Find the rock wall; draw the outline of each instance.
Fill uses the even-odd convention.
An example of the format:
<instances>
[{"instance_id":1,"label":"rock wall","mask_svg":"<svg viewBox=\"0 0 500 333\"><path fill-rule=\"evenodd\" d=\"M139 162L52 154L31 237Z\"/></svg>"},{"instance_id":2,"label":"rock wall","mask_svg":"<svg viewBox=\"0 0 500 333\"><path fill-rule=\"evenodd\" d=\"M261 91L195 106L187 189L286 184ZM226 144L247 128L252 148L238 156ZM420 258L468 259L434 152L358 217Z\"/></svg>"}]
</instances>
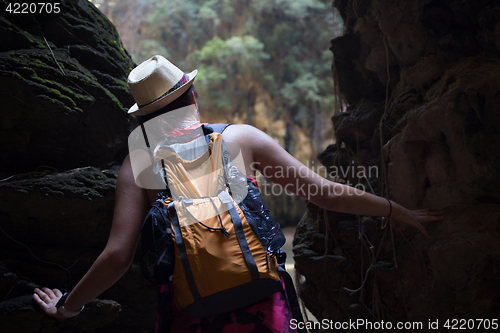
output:
<instances>
[{"instance_id":1,"label":"rock wall","mask_svg":"<svg viewBox=\"0 0 500 333\"><path fill-rule=\"evenodd\" d=\"M107 167L125 155L128 119L123 116L124 106L132 102L125 79L132 66L132 62L122 45L117 33L108 20L89 3L83 1L62 1L60 15L24 14L10 14L2 10L1 23L2 43L0 47L1 95L2 101L1 154L0 171L9 173L33 171L39 165L49 165L63 170L87 165Z\"/></svg>"},{"instance_id":2,"label":"rock wall","mask_svg":"<svg viewBox=\"0 0 500 333\"><path fill-rule=\"evenodd\" d=\"M439 320L440 328L449 319L499 318L500 312L500 234L500 153L500 116L498 110L500 95L500 6L497 1L422 0L414 1L379 0L337 0L333 2L345 21L345 35L331 41L331 49L334 54L334 73L338 78L338 89L347 106L346 111L332 117L337 141L318 156L334 175L350 167L356 170L339 180L362 185L369 191L388 197L411 209L434 207L445 212L445 221L425 225L432 238L428 240L413 228L381 229L381 219L329 212L309 204L307 213L299 225L294 242L296 266L301 280L301 293L305 306L320 320L325 318L340 321L360 318L372 321L421 322L425 331L429 320Z\"/></svg>"},{"instance_id":3,"label":"rock wall","mask_svg":"<svg viewBox=\"0 0 500 333\"><path fill-rule=\"evenodd\" d=\"M155 288L142 277L135 263L121 281L89 304L81 315L73 319L58 321L45 316L32 300L33 287L45 286L68 291L78 282L106 244L113 212L115 184L119 166L127 152L127 136L133 125L125 111L133 102L126 83L127 74L134 65L129 55L124 49L114 26L90 2L82 0L60 0L60 14L10 14L2 8L0 19L0 33L2 40L0 47L0 154L0 309L0 332L152 332L155 324Z\"/></svg>"}]
</instances>

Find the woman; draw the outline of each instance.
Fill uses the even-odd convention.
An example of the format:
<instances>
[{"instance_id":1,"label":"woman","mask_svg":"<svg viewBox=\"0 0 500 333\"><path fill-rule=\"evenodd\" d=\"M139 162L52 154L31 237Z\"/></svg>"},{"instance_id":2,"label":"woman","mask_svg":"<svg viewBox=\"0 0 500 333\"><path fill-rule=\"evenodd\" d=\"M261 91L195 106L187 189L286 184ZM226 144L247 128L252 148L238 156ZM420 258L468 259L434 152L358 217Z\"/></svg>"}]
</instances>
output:
<instances>
[{"instance_id":1,"label":"woman","mask_svg":"<svg viewBox=\"0 0 500 333\"><path fill-rule=\"evenodd\" d=\"M240 148L240 153L233 149L230 154L233 160L239 153L242 158L237 168L248 177L254 179L256 169L262 171L268 179L324 208L330 210L353 214L390 217L394 226L403 223L416 228L429 237L421 222L442 220L442 213L426 209L411 211L390 200L357 190L351 187L326 180L308 169L263 132L249 125L231 125L223 132L224 142ZM119 173L116 188L115 210L110 235L106 247L86 274L69 294L64 295L57 289L35 289L34 299L48 315L57 318L67 318L77 315L85 305L115 283L128 269L132 261L141 232L141 227L149 204L155 201L159 188L151 168L154 157L133 153L125 158ZM169 144L161 141L162 137L175 138L187 133L195 133L201 129L197 114L196 93L192 84L198 71L185 74L163 57L155 56L140 65L130 73L128 82L136 103L128 112L139 117L141 121L154 126L160 124L160 137L156 130L147 130L150 139L147 145L153 150L160 144ZM279 320L291 319L285 296L275 295L247 309L242 309L239 314L245 313L249 319L247 327L237 320L237 316L228 313L222 321L216 319L186 318L174 311L174 316L166 316L170 312L167 286L163 286L161 292L158 332L168 331L172 325L175 332L189 331L187 327L209 322L205 328L218 332L232 328L239 332L253 331L257 325L265 325L259 331L282 332L283 328L275 328L281 324L263 319L256 323L251 314L257 309L261 313L267 313L272 317L274 311L282 314ZM171 115L176 117L164 120ZM194 148L191 153L197 154Z\"/></svg>"}]
</instances>

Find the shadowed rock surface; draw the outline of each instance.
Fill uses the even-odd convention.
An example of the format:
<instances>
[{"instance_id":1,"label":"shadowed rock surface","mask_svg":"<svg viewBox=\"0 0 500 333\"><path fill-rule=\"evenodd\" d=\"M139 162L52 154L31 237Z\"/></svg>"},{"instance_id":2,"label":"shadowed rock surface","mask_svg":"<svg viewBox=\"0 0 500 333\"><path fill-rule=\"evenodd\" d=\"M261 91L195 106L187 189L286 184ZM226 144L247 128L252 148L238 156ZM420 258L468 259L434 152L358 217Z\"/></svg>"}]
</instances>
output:
<instances>
[{"instance_id":1,"label":"shadowed rock surface","mask_svg":"<svg viewBox=\"0 0 500 333\"><path fill-rule=\"evenodd\" d=\"M9 14L2 9L0 16L0 33L2 40L0 47L0 152L2 156L0 163L0 265L0 332L154 332L156 301L155 288L144 279L135 263L118 283L88 305L78 317L64 321L54 320L44 315L32 299L33 288L45 286L69 291L88 269L106 244L113 212L115 186L119 166L127 152L127 136L134 124L124 111L134 103L126 84L127 74L134 65L129 55L124 49L114 26L89 1L61 0L59 15L25 14Z\"/></svg>"},{"instance_id":2,"label":"shadowed rock surface","mask_svg":"<svg viewBox=\"0 0 500 333\"><path fill-rule=\"evenodd\" d=\"M500 116L498 112L500 93L500 5L494 1L362 1L341 0L333 2L344 18L346 33L332 41L334 68L339 79L339 90L348 105L346 112L333 116L337 142L319 155L320 161L335 175L352 184L360 183L368 190L392 199L410 209L433 207L445 211L445 221L425 225L432 238L428 240L413 228L403 228L391 232L390 228L381 229L381 219L328 212L309 203L307 213L299 225L294 242L296 266L302 277L301 294L307 308L320 320L325 318L340 321L361 318L373 321L405 321L422 322L425 329L429 319L440 319L440 326L448 319L498 318L500 314L499 300L500 236L500 153ZM346 171L348 167L356 171L342 176L340 170ZM369 175L369 166L375 167Z\"/></svg>"}]
</instances>

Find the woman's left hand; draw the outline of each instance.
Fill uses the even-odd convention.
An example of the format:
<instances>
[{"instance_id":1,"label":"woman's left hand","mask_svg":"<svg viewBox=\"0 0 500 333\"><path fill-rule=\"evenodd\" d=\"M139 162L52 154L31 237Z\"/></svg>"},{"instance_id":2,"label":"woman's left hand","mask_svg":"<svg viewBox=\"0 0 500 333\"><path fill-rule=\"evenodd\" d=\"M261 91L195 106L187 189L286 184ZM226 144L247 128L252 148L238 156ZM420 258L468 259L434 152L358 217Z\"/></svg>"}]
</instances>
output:
<instances>
[{"instance_id":1,"label":"woman's left hand","mask_svg":"<svg viewBox=\"0 0 500 333\"><path fill-rule=\"evenodd\" d=\"M434 208L430 208L411 211L401 206L396 204L395 210L391 217L392 226L396 229L398 228L400 224L405 224L410 225L416 228L422 232L427 238L431 238L421 223L427 222L438 221L443 220L443 212L434 210ZM393 205L395 204L393 201Z\"/></svg>"},{"instance_id":2,"label":"woman's left hand","mask_svg":"<svg viewBox=\"0 0 500 333\"><path fill-rule=\"evenodd\" d=\"M59 300L62 296L62 292L58 289L54 289L52 290L45 287L41 289L35 288L34 290L35 292L33 296L34 301L38 304L47 315L59 319L65 319L66 317L64 316L57 310L56 305Z\"/></svg>"}]
</instances>

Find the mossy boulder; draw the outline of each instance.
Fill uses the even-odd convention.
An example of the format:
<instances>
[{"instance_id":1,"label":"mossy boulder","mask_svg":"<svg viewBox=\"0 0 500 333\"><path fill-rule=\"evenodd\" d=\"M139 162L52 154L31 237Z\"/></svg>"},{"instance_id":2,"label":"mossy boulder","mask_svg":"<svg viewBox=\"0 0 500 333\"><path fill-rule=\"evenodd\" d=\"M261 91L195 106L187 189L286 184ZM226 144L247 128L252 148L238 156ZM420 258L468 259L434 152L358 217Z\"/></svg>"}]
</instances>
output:
<instances>
[{"instance_id":1,"label":"mossy boulder","mask_svg":"<svg viewBox=\"0 0 500 333\"><path fill-rule=\"evenodd\" d=\"M59 15L25 14L15 15L2 11L0 18L0 32L2 39L0 50L0 150L2 157L0 164L0 173L7 176L13 173L33 171L41 165L48 165L61 171L86 165L105 167L121 162L127 151L127 136L130 129L130 121L125 111L133 102L126 83L126 77L133 66L133 62L123 46L113 24L88 1L61 1L61 10Z\"/></svg>"},{"instance_id":2,"label":"mossy boulder","mask_svg":"<svg viewBox=\"0 0 500 333\"><path fill-rule=\"evenodd\" d=\"M87 271L105 246L111 225L119 166L127 153L127 137L135 122L125 112L134 103L126 83L126 78L134 64L122 44L114 26L91 2L80 0L61 0L59 15L31 14L14 15L2 10L0 14L0 76L0 243L0 332L149 332L155 330L156 286L150 284L140 273L136 261L119 282L89 304L77 318L61 321L45 316L32 299L33 288L45 286L69 291Z\"/></svg>"}]
</instances>

